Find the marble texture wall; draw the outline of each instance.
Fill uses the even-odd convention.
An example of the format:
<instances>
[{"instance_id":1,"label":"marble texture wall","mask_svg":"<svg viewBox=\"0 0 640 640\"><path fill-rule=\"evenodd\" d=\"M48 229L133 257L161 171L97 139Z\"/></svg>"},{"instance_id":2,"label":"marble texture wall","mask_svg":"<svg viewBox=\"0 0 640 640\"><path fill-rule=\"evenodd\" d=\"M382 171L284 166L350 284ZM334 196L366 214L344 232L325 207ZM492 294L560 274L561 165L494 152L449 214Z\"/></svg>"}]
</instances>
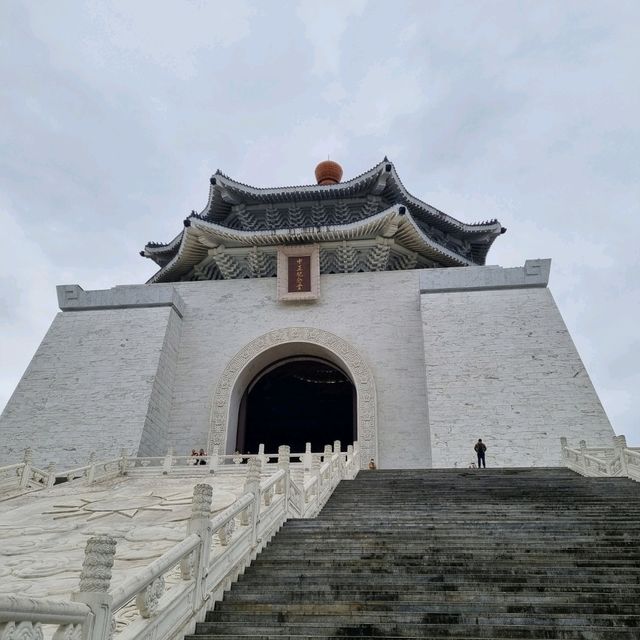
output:
<instances>
[{"instance_id":1,"label":"marble texture wall","mask_svg":"<svg viewBox=\"0 0 640 640\"><path fill-rule=\"evenodd\" d=\"M171 307L88 310L58 313L0 417L0 464L15 463L27 446L34 449L34 464L39 467L55 461L59 470L85 464L91 451L96 451L99 460L118 455L121 447L136 453L142 441L149 452L166 451L165 443L155 444L165 436L172 385L169 361L179 318Z\"/></svg>"},{"instance_id":2,"label":"marble texture wall","mask_svg":"<svg viewBox=\"0 0 640 640\"><path fill-rule=\"evenodd\" d=\"M298 303L276 302L276 278L176 283L175 287L186 306L176 371L169 435L169 441L179 452L206 445L210 421L211 401L218 380L227 363L250 341L272 330L288 327L313 327L334 333L357 349L372 370L377 390L379 464L386 467L420 468L430 465L430 453L419 287L419 271L321 275L321 294L318 302Z\"/></svg>"},{"instance_id":3,"label":"marble texture wall","mask_svg":"<svg viewBox=\"0 0 640 640\"><path fill-rule=\"evenodd\" d=\"M475 459L473 447L479 437L487 444L487 464L491 466L552 466L560 464L560 436L566 436L573 444L584 438L591 446L610 445L614 433L582 362L549 290L541 286L533 288L502 288L479 290L458 290L424 293L421 298L427 385L429 389L429 407L434 467L466 466Z\"/></svg>"},{"instance_id":4,"label":"marble texture wall","mask_svg":"<svg viewBox=\"0 0 640 640\"><path fill-rule=\"evenodd\" d=\"M212 399L222 373L233 357L253 340L270 331L292 327L310 327L332 332L354 348L372 371L377 393L378 464L382 468L422 468L432 466L466 466L474 459L473 445L479 436L487 441L489 465L551 465L560 463L559 436L609 445L613 432L547 286L550 261L538 259L519 268L479 267L325 275L320 278L321 294L317 302L278 303L275 278L128 286L88 293L74 285L59 287L60 307L68 310L58 314L0 418L0 464L17 461L26 446L34 447L36 467L53 460L62 468L84 463L92 449L102 458L117 454L121 448L142 455L163 455L170 445L178 455L206 445L211 423Z\"/></svg>"}]
</instances>

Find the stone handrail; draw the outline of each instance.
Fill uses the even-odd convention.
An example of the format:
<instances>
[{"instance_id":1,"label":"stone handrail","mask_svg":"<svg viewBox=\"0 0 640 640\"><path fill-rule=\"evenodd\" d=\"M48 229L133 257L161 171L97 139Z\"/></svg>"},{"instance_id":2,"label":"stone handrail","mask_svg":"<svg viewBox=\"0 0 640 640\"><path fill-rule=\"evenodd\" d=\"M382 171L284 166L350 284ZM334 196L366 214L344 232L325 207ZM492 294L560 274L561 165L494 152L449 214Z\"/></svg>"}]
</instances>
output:
<instances>
[{"instance_id":1,"label":"stone handrail","mask_svg":"<svg viewBox=\"0 0 640 640\"><path fill-rule=\"evenodd\" d=\"M23 640L40 640L43 636L43 625L55 625L56 629L53 634L52 640L81 639L87 635L91 620L91 610L86 604L73 602L51 600L43 601L24 597L0 595L0 638Z\"/></svg>"},{"instance_id":2,"label":"stone handrail","mask_svg":"<svg viewBox=\"0 0 640 640\"><path fill-rule=\"evenodd\" d=\"M56 477L54 465L50 465L47 470L41 470L32 465L33 455L32 448L27 448L24 452L23 462L0 467L0 497L7 494L16 495L26 492L50 487L54 484Z\"/></svg>"},{"instance_id":3,"label":"stone handrail","mask_svg":"<svg viewBox=\"0 0 640 640\"><path fill-rule=\"evenodd\" d=\"M50 464L46 470L38 469L32 465L33 451L29 448L24 451L24 462L0 467L0 499L8 494L12 497L28 491L40 490L54 486L57 480L64 482L69 481L84 480L89 483L97 482L126 474L128 456L123 452L119 458L111 459L104 461L96 461L95 453L90 454L88 464L60 472L57 471L55 465Z\"/></svg>"},{"instance_id":4,"label":"stone handrail","mask_svg":"<svg viewBox=\"0 0 640 640\"><path fill-rule=\"evenodd\" d=\"M569 447L566 438L561 438L562 460L567 467L584 476L599 477L625 477L640 482L640 448L627 448L625 436L613 436L613 447L607 448L603 447L589 448L584 440L580 441L578 448Z\"/></svg>"},{"instance_id":5,"label":"stone handrail","mask_svg":"<svg viewBox=\"0 0 640 640\"><path fill-rule=\"evenodd\" d=\"M211 455L197 456L175 456L171 449L163 456L141 457L129 457L124 449L119 457L101 461L96 460L95 452L90 453L88 464L58 472L52 464L45 471L32 466L33 453L31 449L25 450L23 462L0 467L0 499L7 496L14 497L22 493L51 487L57 482L81 481L89 484L133 473L155 474L159 472L167 476L187 468L190 473L206 475L217 472L226 473L235 473L253 457L260 459L265 471L280 464L280 453L272 454L264 454L264 445L260 445L257 457L246 454L220 455L215 450ZM313 466L326 461L337 451L343 457L346 465L354 459L355 446L349 445L346 452L340 452L340 442L336 441L333 446L327 445L323 453L311 453L311 445L307 443L305 453L288 453L290 464L302 467L305 472L310 472ZM196 461L205 460L205 465L196 464Z\"/></svg>"},{"instance_id":6,"label":"stone handrail","mask_svg":"<svg viewBox=\"0 0 640 640\"><path fill-rule=\"evenodd\" d=\"M247 473L245 484L246 493L228 508L213 518L199 524L197 516L190 521L189 530L198 532L200 543L187 542L194 536L174 547L112 593L114 612L134 599L140 616L116 637L122 640L141 640L149 635L160 640L172 637L178 629L185 633L191 631L195 622L203 617L205 606L220 598L288 518L309 517L311 513L317 513L317 505L304 502L305 489L294 481L288 463L290 455L287 447L280 447L278 455L278 470L260 482L261 462L258 458L249 458L245 466ZM322 495L328 497L339 481L358 468L353 449L347 459L339 452L333 453L307 486L323 485ZM182 576L191 579L181 588L173 588L165 593L164 575L180 562ZM198 485L194 494L194 506L198 502L197 491L207 491L208 485ZM185 572L187 563L191 568Z\"/></svg>"},{"instance_id":7,"label":"stone handrail","mask_svg":"<svg viewBox=\"0 0 640 640\"><path fill-rule=\"evenodd\" d=\"M79 589L68 602L0 596L0 639L42 640L41 624L58 624L52 640L109 640L115 635L116 640L171 640L193 631L196 622L203 619L207 609L224 593L289 518L314 517L341 480L353 479L359 470L359 450L356 443L344 454L337 441L332 449L328 444L322 456L322 465L319 457L309 460L310 476L306 481L295 482L291 468L289 447L279 447L277 471L262 478L262 461L258 457L250 458L243 467L246 472L244 494L225 510L211 518L212 487L209 483L196 485L185 539L110 592L109 587L116 550L116 540L109 536L93 536L87 543ZM117 613L133 603L138 615L123 629L117 629ZM173 573L178 567L180 572L177 582ZM127 465L121 466L121 472L126 473Z\"/></svg>"},{"instance_id":8,"label":"stone handrail","mask_svg":"<svg viewBox=\"0 0 640 640\"><path fill-rule=\"evenodd\" d=\"M119 610L150 585L159 576L163 575L192 553L200 544L201 540L197 534L191 534L184 540L177 544L138 573L130 578L111 593L113 611Z\"/></svg>"}]
</instances>

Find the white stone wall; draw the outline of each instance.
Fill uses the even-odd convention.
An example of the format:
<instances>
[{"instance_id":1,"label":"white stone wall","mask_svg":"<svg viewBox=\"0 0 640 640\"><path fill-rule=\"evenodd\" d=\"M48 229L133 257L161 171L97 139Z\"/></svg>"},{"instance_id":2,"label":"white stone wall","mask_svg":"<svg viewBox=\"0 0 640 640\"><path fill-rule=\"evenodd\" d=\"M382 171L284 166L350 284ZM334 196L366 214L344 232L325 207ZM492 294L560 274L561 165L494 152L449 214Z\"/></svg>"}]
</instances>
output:
<instances>
[{"instance_id":1,"label":"white stone wall","mask_svg":"<svg viewBox=\"0 0 640 640\"><path fill-rule=\"evenodd\" d=\"M0 419L0 464L17 461L26 445L34 447L36 466L55 461L61 468L83 464L93 449L100 458L117 455L121 447L140 455L163 455L170 445L178 455L206 445L211 423L212 397L222 373L233 357L255 339L270 331L291 327L311 327L334 333L357 350L373 372L377 393L377 426L380 468L468 465L474 458L473 445L479 436L486 440L490 465L554 465L560 462L559 436L566 435L572 444L584 438L590 445L609 444L613 432L546 284L550 261L529 261L521 268L479 267L321 276L321 297L317 302L278 303L275 278L118 287L108 291L86 292L76 286L59 287L60 307L70 310L58 314Z\"/></svg>"},{"instance_id":2,"label":"white stone wall","mask_svg":"<svg viewBox=\"0 0 640 640\"><path fill-rule=\"evenodd\" d=\"M487 444L487 466L551 466L560 464L559 436L567 436L571 444L585 438L590 446L611 445L613 431L549 290L542 287L430 293L421 295L433 462L434 466L466 466L475 459L473 447L479 437Z\"/></svg>"},{"instance_id":3,"label":"white stone wall","mask_svg":"<svg viewBox=\"0 0 640 640\"><path fill-rule=\"evenodd\" d=\"M34 462L38 467L54 461L60 470L85 463L91 451L96 451L99 459L118 455L121 446L135 454L145 429L145 442L151 443L166 428L170 375L164 371L160 377L156 376L168 325L175 331L175 319L169 324L170 314L176 314L170 307L93 310L58 313L0 418L0 464L15 463L27 446L34 448ZM149 402L152 396L154 408L148 419ZM167 342L175 343L175 336Z\"/></svg>"},{"instance_id":4,"label":"white stone wall","mask_svg":"<svg viewBox=\"0 0 640 640\"><path fill-rule=\"evenodd\" d=\"M377 387L378 411L379 464L384 467L425 467L430 465L430 454L419 295L418 271L322 275L320 301L307 303L285 303L276 301L276 278L186 283L174 285L186 306L175 380L169 440L178 452L190 452L193 447L206 446L210 422L211 399L222 371L234 355L253 339L271 330L295 326L308 326L326 330L338 335L356 348L371 367Z\"/></svg>"},{"instance_id":5,"label":"white stone wall","mask_svg":"<svg viewBox=\"0 0 640 640\"><path fill-rule=\"evenodd\" d=\"M179 346L182 320L172 307L169 314L163 342L160 350L157 368L157 373L154 377L145 420L138 450L138 454L142 456L158 456L167 454L168 443L167 439Z\"/></svg>"}]
</instances>

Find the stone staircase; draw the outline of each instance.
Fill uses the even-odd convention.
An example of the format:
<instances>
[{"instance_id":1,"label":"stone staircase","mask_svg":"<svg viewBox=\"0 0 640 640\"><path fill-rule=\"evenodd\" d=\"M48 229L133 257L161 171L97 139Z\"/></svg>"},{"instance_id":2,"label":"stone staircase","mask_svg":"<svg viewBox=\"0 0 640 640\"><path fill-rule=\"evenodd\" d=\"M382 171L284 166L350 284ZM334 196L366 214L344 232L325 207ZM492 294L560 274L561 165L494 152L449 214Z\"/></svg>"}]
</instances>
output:
<instances>
[{"instance_id":1,"label":"stone staircase","mask_svg":"<svg viewBox=\"0 0 640 640\"><path fill-rule=\"evenodd\" d=\"M535 469L388 471L362 471L354 481L341 483L316 520L290 520L203 622L199 623L191 640L220 638L398 637L433 638L526 638L603 640L640 639L640 486L626 479L584 478L566 469L539 468Z\"/></svg>"}]
</instances>

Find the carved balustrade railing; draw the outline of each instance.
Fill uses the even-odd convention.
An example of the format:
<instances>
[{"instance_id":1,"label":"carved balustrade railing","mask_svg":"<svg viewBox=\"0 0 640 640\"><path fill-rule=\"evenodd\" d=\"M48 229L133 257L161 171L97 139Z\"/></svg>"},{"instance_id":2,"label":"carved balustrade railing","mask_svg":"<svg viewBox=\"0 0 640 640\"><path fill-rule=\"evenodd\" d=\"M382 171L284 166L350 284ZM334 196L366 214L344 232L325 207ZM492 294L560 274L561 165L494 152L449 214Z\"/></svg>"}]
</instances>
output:
<instances>
[{"instance_id":1,"label":"carved balustrade railing","mask_svg":"<svg viewBox=\"0 0 640 640\"><path fill-rule=\"evenodd\" d=\"M58 472L54 464L50 464L46 470L39 469L33 466L32 461L33 455L32 450L29 448L25 450L23 462L16 464L0 467L0 500L8 496L12 497L21 493L48 488L60 483L80 480L91 483L113 478L127 473L130 457L123 451L120 458L98 461L94 452L92 452L86 465Z\"/></svg>"},{"instance_id":2,"label":"carved balustrade railing","mask_svg":"<svg viewBox=\"0 0 640 640\"><path fill-rule=\"evenodd\" d=\"M24 452L23 462L0 467L0 498L8 494L12 495L23 492L46 488L53 486L56 478L55 468L52 464L45 470L40 469L32 465L33 457L33 453L31 448L27 448Z\"/></svg>"},{"instance_id":3,"label":"carved balustrade railing","mask_svg":"<svg viewBox=\"0 0 640 640\"><path fill-rule=\"evenodd\" d=\"M566 466L584 476L599 477L625 477L640 482L640 448L627 447L625 436L614 436L613 441L613 446L608 448L602 447L589 448L584 440L579 442L578 448L568 446L566 438L561 438L562 459Z\"/></svg>"},{"instance_id":4,"label":"carved balustrade railing","mask_svg":"<svg viewBox=\"0 0 640 640\"><path fill-rule=\"evenodd\" d=\"M116 555L116 540L109 536L93 536L87 543L79 589L72 597L73 602L6 597L0 595L0 640L39 640L43 639L42 624L54 624L52 640L147 640L171 640L193 631L196 622L204 619L205 612L231 585L288 519L314 517L341 480L354 479L360 467L360 456L357 442L343 453L337 440L333 447L326 445L324 453L307 457L308 469L292 466L289 446L279 447L276 465L264 464L260 457L249 458L245 465L244 494L225 510L211 518L212 485L196 484L185 539L115 588L110 590L111 571ZM126 473L132 458L121 472ZM275 468L271 474L265 467Z\"/></svg>"},{"instance_id":5,"label":"carved balustrade railing","mask_svg":"<svg viewBox=\"0 0 640 640\"><path fill-rule=\"evenodd\" d=\"M53 464L44 471L32 465L33 454L31 449L25 450L23 462L0 467L0 500L8 496L12 497L24 492L48 488L56 484L72 481L82 481L88 483L98 482L129 474L135 475L144 474L184 475L220 473L237 473L253 457L257 457L262 463L264 472L273 472L279 467L281 454L264 453L264 445L260 445L257 456L247 454L219 455L216 450L209 455L176 456L171 449L164 456L146 457L131 457L123 450L118 458L98 461L93 451L86 465L58 472ZM333 446L326 445L323 453L312 453L309 442L304 453L288 453L289 465L298 471L303 470L305 474L310 473L315 464L322 464L335 452L339 453L345 463L353 458L353 445L349 445L346 452L340 452L340 442L336 441Z\"/></svg>"},{"instance_id":6,"label":"carved balustrade railing","mask_svg":"<svg viewBox=\"0 0 640 640\"><path fill-rule=\"evenodd\" d=\"M6 595L0 595L0 640L42 640L47 634L54 640L81 640L89 637L93 615L89 606L80 602L49 600L38 600L31 598Z\"/></svg>"}]
</instances>

